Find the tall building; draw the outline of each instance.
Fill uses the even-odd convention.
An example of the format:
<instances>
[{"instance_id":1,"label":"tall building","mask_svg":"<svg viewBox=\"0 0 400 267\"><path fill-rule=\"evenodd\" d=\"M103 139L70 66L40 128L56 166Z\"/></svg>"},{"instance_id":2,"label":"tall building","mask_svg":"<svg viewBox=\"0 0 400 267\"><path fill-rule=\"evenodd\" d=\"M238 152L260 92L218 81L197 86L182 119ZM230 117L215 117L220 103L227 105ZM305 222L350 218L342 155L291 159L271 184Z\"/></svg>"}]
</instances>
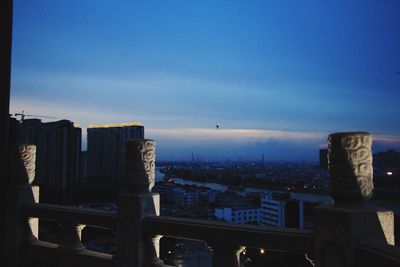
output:
<instances>
[{"instance_id":1,"label":"tall building","mask_svg":"<svg viewBox=\"0 0 400 267\"><path fill-rule=\"evenodd\" d=\"M80 166L81 140L81 128L70 121L66 120L61 120L53 122L42 123L40 119L26 119L20 122L12 121L15 126L15 133L16 137L14 139L16 143L30 143L37 146L36 159L36 176L35 183L39 185L41 190L40 201L43 202L65 204L71 204L77 202L80 179Z\"/></svg>"},{"instance_id":2,"label":"tall building","mask_svg":"<svg viewBox=\"0 0 400 267\"><path fill-rule=\"evenodd\" d=\"M320 168L327 170L328 170L328 149L320 149L319 152L319 160Z\"/></svg>"},{"instance_id":3,"label":"tall building","mask_svg":"<svg viewBox=\"0 0 400 267\"><path fill-rule=\"evenodd\" d=\"M102 188L107 191L109 191L111 195L115 194L119 189L119 181L123 176L125 171L124 166L124 154L125 144L128 139L137 138L144 138L144 127L137 123L131 122L132 123L112 124L102 124L90 125L87 131L88 144L87 153L87 162L88 166L87 170L89 183L98 189Z\"/></svg>"}]
</instances>

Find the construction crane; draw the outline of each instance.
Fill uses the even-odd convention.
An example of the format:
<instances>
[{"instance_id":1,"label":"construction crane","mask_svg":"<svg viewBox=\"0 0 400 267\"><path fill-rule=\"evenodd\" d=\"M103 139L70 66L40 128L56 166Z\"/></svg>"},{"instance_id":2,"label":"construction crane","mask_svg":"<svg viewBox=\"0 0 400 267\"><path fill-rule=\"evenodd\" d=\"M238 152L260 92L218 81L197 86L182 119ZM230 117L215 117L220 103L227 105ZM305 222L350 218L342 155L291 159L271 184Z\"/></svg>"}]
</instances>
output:
<instances>
[{"instance_id":1,"label":"construction crane","mask_svg":"<svg viewBox=\"0 0 400 267\"><path fill-rule=\"evenodd\" d=\"M32 117L47 118L58 119L55 117L47 116L37 115L29 114L25 114L24 110L20 113L16 113L13 115L17 117L18 116L22 117L21 118L21 121L24 121L25 117Z\"/></svg>"}]
</instances>

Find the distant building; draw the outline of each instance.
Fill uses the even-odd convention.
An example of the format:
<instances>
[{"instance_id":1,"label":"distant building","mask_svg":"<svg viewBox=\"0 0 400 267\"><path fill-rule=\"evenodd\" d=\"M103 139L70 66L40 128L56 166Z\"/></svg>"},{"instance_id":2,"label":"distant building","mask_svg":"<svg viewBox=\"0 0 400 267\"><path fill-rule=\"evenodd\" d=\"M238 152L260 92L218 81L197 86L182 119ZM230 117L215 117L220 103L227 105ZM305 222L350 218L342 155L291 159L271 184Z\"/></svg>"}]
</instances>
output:
<instances>
[{"instance_id":1,"label":"distant building","mask_svg":"<svg viewBox=\"0 0 400 267\"><path fill-rule=\"evenodd\" d=\"M214 215L217 219L223 220L231 223L238 224L260 224L260 207L249 206L247 207L225 207L215 208Z\"/></svg>"},{"instance_id":2,"label":"distant building","mask_svg":"<svg viewBox=\"0 0 400 267\"><path fill-rule=\"evenodd\" d=\"M328 195L316 194L302 193L290 192L290 199L293 201L298 202L298 219L299 217L298 225L299 223L298 229L313 229L315 226L314 208L319 205L324 203L328 204L332 204L333 202L332 198Z\"/></svg>"},{"instance_id":3,"label":"distant building","mask_svg":"<svg viewBox=\"0 0 400 267\"><path fill-rule=\"evenodd\" d=\"M286 227L285 226L285 204L286 204L284 200L277 200L273 199L271 195L264 195L261 199L261 224L267 226L282 228Z\"/></svg>"},{"instance_id":4,"label":"distant building","mask_svg":"<svg viewBox=\"0 0 400 267\"><path fill-rule=\"evenodd\" d=\"M385 152L380 152L373 155L373 164L375 169L382 170L386 176L389 172L389 176L394 175L398 175L398 170L400 170L400 152L398 152L392 149L389 150Z\"/></svg>"},{"instance_id":5,"label":"distant building","mask_svg":"<svg viewBox=\"0 0 400 267\"><path fill-rule=\"evenodd\" d=\"M173 190L176 186L176 184L175 183L161 182L157 182L154 187L152 191L160 194L160 199L161 205L170 204L172 204L174 201L174 195Z\"/></svg>"},{"instance_id":6,"label":"distant building","mask_svg":"<svg viewBox=\"0 0 400 267\"><path fill-rule=\"evenodd\" d=\"M236 192L230 191L226 191L219 194L216 199L216 203L217 207L215 208L214 215L217 219L225 220L225 221L237 224L260 224L260 208L259 201L257 201L258 195L244 196L239 196Z\"/></svg>"},{"instance_id":7,"label":"distant building","mask_svg":"<svg viewBox=\"0 0 400 267\"><path fill-rule=\"evenodd\" d=\"M88 166L87 170L88 174L88 180L91 185L100 187L106 190L111 190L115 194L119 189L119 181L123 176L125 171L124 164L124 154L125 144L128 139L137 138L144 138L144 127L137 123L131 122L132 123L112 124L100 124L92 125L88 128L87 133L88 146L87 149L88 157L87 162Z\"/></svg>"},{"instance_id":8,"label":"distant building","mask_svg":"<svg viewBox=\"0 0 400 267\"><path fill-rule=\"evenodd\" d=\"M80 164L81 142L81 128L70 121L65 120L43 123L38 119L26 119L21 122L12 120L14 135L11 139L17 143L29 143L37 145L36 160L36 178L34 183L40 185L40 201L43 202L64 204L75 203L78 199L78 193L81 175Z\"/></svg>"},{"instance_id":9,"label":"distant building","mask_svg":"<svg viewBox=\"0 0 400 267\"><path fill-rule=\"evenodd\" d=\"M328 170L328 149L320 149L319 152L319 160L320 168L327 170Z\"/></svg>"},{"instance_id":10,"label":"distant building","mask_svg":"<svg viewBox=\"0 0 400 267\"><path fill-rule=\"evenodd\" d=\"M200 191L199 196L199 205L202 206L208 206L209 204L216 203L217 196L219 193L218 191L214 190L209 190L205 191Z\"/></svg>"},{"instance_id":11,"label":"distant building","mask_svg":"<svg viewBox=\"0 0 400 267\"><path fill-rule=\"evenodd\" d=\"M221 193L217 196L216 201L218 206L223 207L243 207L254 206L258 204L256 200L257 197L245 197L241 196L235 192L233 191L228 190L226 191Z\"/></svg>"},{"instance_id":12,"label":"distant building","mask_svg":"<svg viewBox=\"0 0 400 267\"><path fill-rule=\"evenodd\" d=\"M187 190L181 187L178 187L173 189L173 194L174 202L175 206L180 207L195 207L199 206L200 191L196 190Z\"/></svg>"}]
</instances>

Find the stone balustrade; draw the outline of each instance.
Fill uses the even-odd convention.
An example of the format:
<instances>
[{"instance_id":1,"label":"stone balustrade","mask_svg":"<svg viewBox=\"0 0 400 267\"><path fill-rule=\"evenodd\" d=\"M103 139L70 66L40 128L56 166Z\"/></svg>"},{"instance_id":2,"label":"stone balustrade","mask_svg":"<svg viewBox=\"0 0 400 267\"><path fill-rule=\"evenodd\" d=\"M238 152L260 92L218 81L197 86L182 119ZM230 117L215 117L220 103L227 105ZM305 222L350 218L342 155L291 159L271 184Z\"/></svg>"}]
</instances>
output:
<instances>
[{"instance_id":1,"label":"stone balustrade","mask_svg":"<svg viewBox=\"0 0 400 267\"><path fill-rule=\"evenodd\" d=\"M336 203L329 205L321 205L315 209L317 224L315 231L280 229L248 225L234 225L226 223L159 216L159 195L151 192L154 182L155 142L147 139L138 139L127 141L126 152L127 175L123 182L123 189L118 199L118 212L113 212L67 207L37 203L38 189L30 185L34 176L34 148L27 145L14 147L14 171L15 179L10 179L7 197L13 205L7 209L7 222L10 232L5 238L10 241L9 256L6 261L8 266L28 266L34 261L56 263L61 266L116 266L120 267L137 266L166 266L159 258L159 241L162 236L200 240L205 241L213 252L213 266L219 267L232 266L240 266L240 252L246 247L262 247L268 250L273 250L304 254L317 266L325 267L344 266L377 266L372 263L383 263L378 266L400 266L400 248L393 246L393 212L370 206L366 202L373 192L371 142L371 136L367 133L339 133L328 136L329 154L330 192ZM115 255L106 254L87 250L81 243L80 235L84 225L112 229L117 233L117 250ZM56 221L61 225L63 233L60 244L47 243L37 239L37 218Z\"/></svg>"},{"instance_id":2,"label":"stone balustrade","mask_svg":"<svg viewBox=\"0 0 400 267\"><path fill-rule=\"evenodd\" d=\"M151 216L143 219L143 231L146 233L153 233L165 236L206 241L208 245L212 247L217 244L225 244L238 247L243 246L258 248L262 248L273 251L285 251L295 253L312 255L314 250L314 242L315 232L311 230L285 229L254 225L240 225L223 222L162 216Z\"/></svg>"}]
</instances>

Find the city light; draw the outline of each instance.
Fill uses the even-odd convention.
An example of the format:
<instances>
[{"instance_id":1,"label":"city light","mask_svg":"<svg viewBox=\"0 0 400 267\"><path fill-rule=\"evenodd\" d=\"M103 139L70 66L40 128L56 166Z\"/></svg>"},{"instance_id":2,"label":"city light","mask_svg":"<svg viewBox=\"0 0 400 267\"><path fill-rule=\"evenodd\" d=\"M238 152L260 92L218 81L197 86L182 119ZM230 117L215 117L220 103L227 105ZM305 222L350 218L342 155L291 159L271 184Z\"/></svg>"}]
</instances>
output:
<instances>
[{"instance_id":1,"label":"city light","mask_svg":"<svg viewBox=\"0 0 400 267\"><path fill-rule=\"evenodd\" d=\"M265 250L264 249L260 249L260 254L264 254L265 252Z\"/></svg>"},{"instance_id":2,"label":"city light","mask_svg":"<svg viewBox=\"0 0 400 267\"><path fill-rule=\"evenodd\" d=\"M389 171L385 174L387 174L389 176L393 175L393 172Z\"/></svg>"}]
</instances>

